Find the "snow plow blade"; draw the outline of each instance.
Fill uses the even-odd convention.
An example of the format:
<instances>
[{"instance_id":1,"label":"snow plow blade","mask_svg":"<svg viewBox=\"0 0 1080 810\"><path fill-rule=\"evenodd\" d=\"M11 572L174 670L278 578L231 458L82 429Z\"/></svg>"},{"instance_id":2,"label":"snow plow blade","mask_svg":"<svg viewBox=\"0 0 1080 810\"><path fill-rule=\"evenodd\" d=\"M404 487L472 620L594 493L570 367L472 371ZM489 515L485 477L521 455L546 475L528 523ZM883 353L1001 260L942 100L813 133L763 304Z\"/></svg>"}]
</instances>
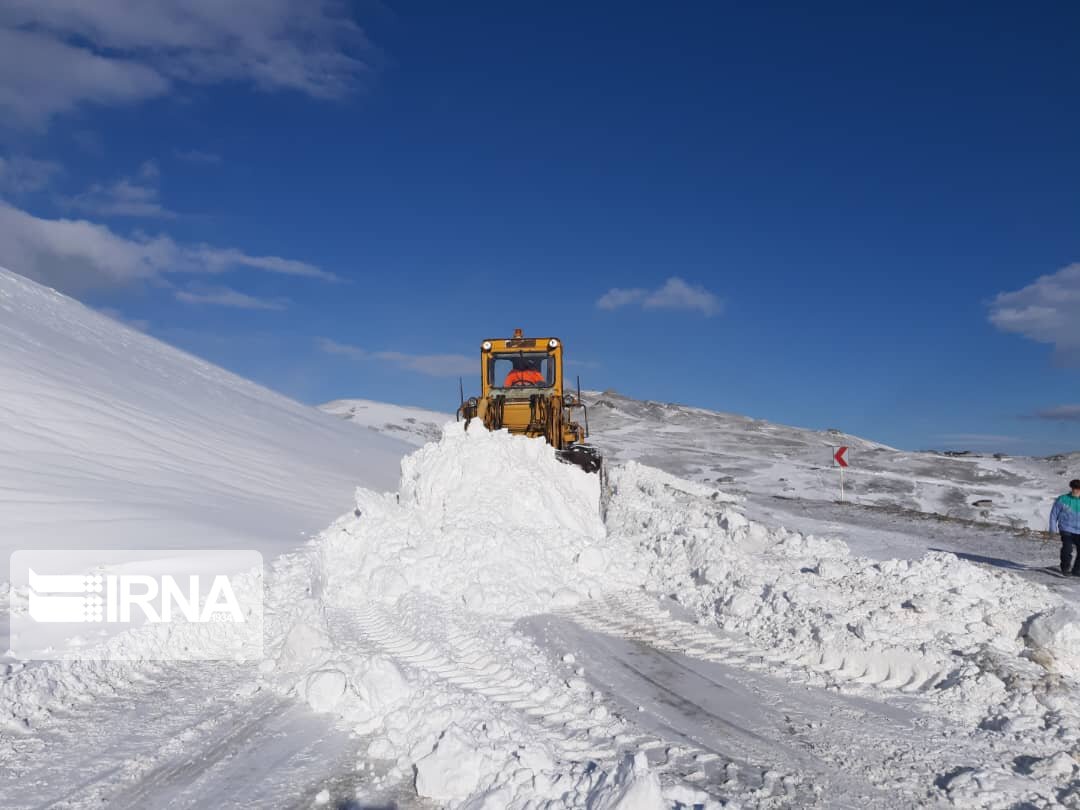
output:
<instances>
[{"instance_id":1,"label":"snow plow blade","mask_svg":"<svg viewBox=\"0 0 1080 810\"><path fill-rule=\"evenodd\" d=\"M602 456L596 447L589 445L574 445L568 448L556 451L557 458L562 462L575 465L587 473L599 475L600 490L599 513L602 520L606 520L607 508L611 498L611 491L609 485L606 465Z\"/></svg>"},{"instance_id":2,"label":"snow plow blade","mask_svg":"<svg viewBox=\"0 0 1080 810\"><path fill-rule=\"evenodd\" d=\"M601 473L603 466L603 459L597 448L590 445L573 445L565 449L556 452L557 457L563 462L575 465L588 473Z\"/></svg>"}]
</instances>

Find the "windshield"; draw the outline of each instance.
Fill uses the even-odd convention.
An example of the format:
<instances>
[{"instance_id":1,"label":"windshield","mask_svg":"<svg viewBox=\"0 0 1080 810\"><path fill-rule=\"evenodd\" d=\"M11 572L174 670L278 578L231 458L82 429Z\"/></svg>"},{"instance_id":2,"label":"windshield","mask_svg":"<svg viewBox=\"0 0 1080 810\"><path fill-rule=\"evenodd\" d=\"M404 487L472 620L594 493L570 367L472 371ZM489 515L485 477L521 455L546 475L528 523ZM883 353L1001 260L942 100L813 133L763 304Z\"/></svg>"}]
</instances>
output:
<instances>
[{"instance_id":1,"label":"windshield","mask_svg":"<svg viewBox=\"0 0 1080 810\"><path fill-rule=\"evenodd\" d=\"M495 353L488 365L488 385L495 388L516 389L531 389L551 387L554 383L554 358L546 352L519 352Z\"/></svg>"}]
</instances>

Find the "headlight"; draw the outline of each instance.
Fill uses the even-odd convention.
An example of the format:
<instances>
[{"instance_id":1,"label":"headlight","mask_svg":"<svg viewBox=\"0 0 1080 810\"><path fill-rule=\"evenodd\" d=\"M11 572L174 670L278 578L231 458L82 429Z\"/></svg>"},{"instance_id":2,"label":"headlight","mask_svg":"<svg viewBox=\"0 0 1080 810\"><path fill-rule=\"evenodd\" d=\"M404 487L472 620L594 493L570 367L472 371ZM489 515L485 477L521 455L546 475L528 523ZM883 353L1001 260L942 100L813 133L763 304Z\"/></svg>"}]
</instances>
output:
<instances>
[{"instance_id":1,"label":"headlight","mask_svg":"<svg viewBox=\"0 0 1080 810\"><path fill-rule=\"evenodd\" d=\"M557 348L559 344L559 340L553 338L548 341L548 347L552 349Z\"/></svg>"},{"instance_id":2,"label":"headlight","mask_svg":"<svg viewBox=\"0 0 1080 810\"><path fill-rule=\"evenodd\" d=\"M474 408L478 406L478 401L476 397L472 397L467 400L467 404L470 408Z\"/></svg>"},{"instance_id":3,"label":"headlight","mask_svg":"<svg viewBox=\"0 0 1080 810\"><path fill-rule=\"evenodd\" d=\"M482 343L482 350L485 351L489 351L492 349L492 345L491 341L486 341Z\"/></svg>"},{"instance_id":4,"label":"headlight","mask_svg":"<svg viewBox=\"0 0 1080 810\"><path fill-rule=\"evenodd\" d=\"M574 404L574 394L567 393L563 395L563 400L565 405L569 406Z\"/></svg>"}]
</instances>

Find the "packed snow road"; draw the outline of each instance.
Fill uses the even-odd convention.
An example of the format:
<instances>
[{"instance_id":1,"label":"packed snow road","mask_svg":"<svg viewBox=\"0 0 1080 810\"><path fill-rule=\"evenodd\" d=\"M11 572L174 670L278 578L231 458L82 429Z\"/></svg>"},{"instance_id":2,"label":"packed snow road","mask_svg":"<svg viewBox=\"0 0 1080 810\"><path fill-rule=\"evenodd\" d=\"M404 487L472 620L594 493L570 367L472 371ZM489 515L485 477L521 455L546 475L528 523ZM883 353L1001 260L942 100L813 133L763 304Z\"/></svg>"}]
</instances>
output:
<instances>
[{"instance_id":1,"label":"packed snow road","mask_svg":"<svg viewBox=\"0 0 1080 810\"><path fill-rule=\"evenodd\" d=\"M1042 806L1078 806L1080 619L1055 592L1023 578L936 552L914 561L858 558L836 537L806 535L748 520L735 498L632 462L614 469L606 525L599 520L597 478L558 462L544 443L450 425L443 438L404 459L398 493L357 492L356 507L298 552L278 557L266 575L266 654L261 664L51 663L10 671L1 685L0 804L5 807L365 806L507 808L777 807Z\"/></svg>"}]
</instances>

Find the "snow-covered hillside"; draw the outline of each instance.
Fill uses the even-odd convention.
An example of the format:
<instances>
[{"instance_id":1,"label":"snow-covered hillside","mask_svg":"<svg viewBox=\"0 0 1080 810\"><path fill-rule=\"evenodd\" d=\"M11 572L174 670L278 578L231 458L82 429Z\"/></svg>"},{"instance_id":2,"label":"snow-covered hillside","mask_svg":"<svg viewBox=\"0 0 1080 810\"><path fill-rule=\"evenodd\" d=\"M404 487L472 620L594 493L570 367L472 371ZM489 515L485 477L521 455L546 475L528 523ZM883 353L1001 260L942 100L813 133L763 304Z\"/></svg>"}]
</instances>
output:
<instances>
[{"instance_id":1,"label":"snow-covered hillside","mask_svg":"<svg viewBox=\"0 0 1080 810\"><path fill-rule=\"evenodd\" d=\"M617 461L635 459L683 477L710 482L758 498L781 496L801 500L838 500L840 476L831 459L833 447L848 445L851 466L845 473L845 495L855 503L1044 529L1051 499L1066 489L1066 481L1080 474L1072 457L1036 458L998 458L978 455L948 456L943 453L901 451L835 430L817 431L780 425L747 417L670 404L638 401L610 392L588 395L592 439Z\"/></svg>"},{"instance_id":2,"label":"snow-covered hillside","mask_svg":"<svg viewBox=\"0 0 1080 810\"><path fill-rule=\"evenodd\" d=\"M304 535L318 530L340 511L358 484L375 488L393 487L406 444L340 422L120 324L64 296L0 268L0 534L1 582L12 550L19 548L172 547L254 548L272 556L298 546Z\"/></svg>"},{"instance_id":3,"label":"snow-covered hillside","mask_svg":"<svg viewBox=\"0 0 1080 810\"><path fill-rule=\"evenodd\" d=\"M781 425L754 418L667 403L635 400L612 391L586 392L592 443L599 445L613 464L634 460L682 477L713 484L775 509L774 498L830 502L840 498L839 473L831 458L834 447L846 445L851 466L845 473L845 496L850 503L1042 530L1045 526L1051 498L1065 489L1067 480L1080 474L1077 455L1036 458L1019 457L1003 458L975 454L952 456L937 452L907 452L835 430L819 431ZM323 405L322 409L391 436L402 436L419 444L436 436L452 415L359 400L341 400Z\"/></svg>"},{"instance_id":4,"label":"snow-covered hillside","mask_svg":"<svg viewBox=\"0 0 1080 810\"><path fill-rule=\"evenodd\" d=\"M359 426L367 427L385 435L400 439L418 447L430 441L436 441L441 437L443 425L455 419L453 413L444 413L406 406L395 405L362 399L342 399L329 402L318 407L322 410Z\"/></svg>"}]
</instances>

